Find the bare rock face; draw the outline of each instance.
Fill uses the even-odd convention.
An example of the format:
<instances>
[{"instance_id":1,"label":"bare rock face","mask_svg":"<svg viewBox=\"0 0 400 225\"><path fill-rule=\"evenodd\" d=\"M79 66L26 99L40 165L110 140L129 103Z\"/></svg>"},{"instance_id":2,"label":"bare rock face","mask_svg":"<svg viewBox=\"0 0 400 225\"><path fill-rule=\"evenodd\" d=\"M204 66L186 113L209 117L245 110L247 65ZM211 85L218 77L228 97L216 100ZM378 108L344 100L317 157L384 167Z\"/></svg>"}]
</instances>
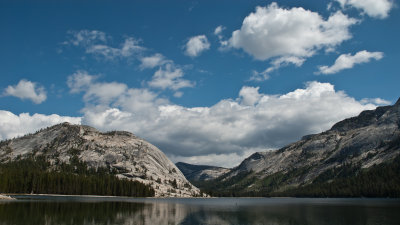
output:
<instances>
[{"instance_id":1,"label":"bare rock face","mask_svg":"<svg viewBox=\"0 0 400 225\"><path fill-rule=\"evenodd\" d=\"M200 190L187 181L180 171L158 148L128 132L122 131L115 131L103 133L89 126L73 125L67 123L63 123L48 128L29 135L11 140L7 140L0 143L0 162L3 162L29 156L37 156L44 155L55 167L59 162L68 163L72 157L77 156L80 161L85 163L92 168L106 167L117 171L118 178L125 178L138 181L150 185L154 188L156 197L191 197L200 195Z\"/></svg>"},{"instance_id":2,"label":"bare rock face","mask_svg":"<svg viewBox=\"0 0 400 225\"><path fill-rule=\"evenodd\" d=\"M363 168L368 168L391 160L400 154L400 99L392 106L379 107L375 110L370 110L362 112L359 116L347 119L337 123L329 130L319 134L305 136L299 141L278 150L256 153L245 159L242 163L220 178L222 181L231 179L240 174L251 174L244 178L249 180L249 176L255 177L259 180L273 174L280 173L286 174L289 171L306 171L300 175L302 176L294 177L289 185L295 187L303 185L310 184L317 176L330 169L338 168L344 165L359 165ZM246 189L251 190L256 186L251 184Z\"/></svg>"},{"instance_id":3,"label":"bare rock face","mask_svg":"<svg viewBox=\"0 0 400 225\"><path fill-rule=\"evenodd\" d=\"M176 163L176 165L189 181L205 181L212 180L230 171L230 169L226 168L213 166L203 165L196 165L180 162Z\"/></svg>"}]
</instances>

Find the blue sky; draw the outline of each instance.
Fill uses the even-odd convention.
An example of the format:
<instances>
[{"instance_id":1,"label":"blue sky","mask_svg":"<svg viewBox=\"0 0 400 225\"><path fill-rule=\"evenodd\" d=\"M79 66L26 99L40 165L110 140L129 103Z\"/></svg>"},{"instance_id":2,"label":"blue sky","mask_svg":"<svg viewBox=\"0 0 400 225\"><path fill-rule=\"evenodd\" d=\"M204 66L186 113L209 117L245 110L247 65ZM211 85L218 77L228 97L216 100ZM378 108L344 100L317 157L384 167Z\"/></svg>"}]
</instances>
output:
<instances>
[{"instance_id":1,"label":"blue sky","mask_svg":"<svg viewBox=\"0 0 400 225\"><path fill-rule=\"evenodd\" d=\"M358 0L293 1L220 1L103 1L0 1L0 75L0 138L4 139L22 135L62 121L91 125L101 130L128 130L154 143L174 161L232 166L253 152L279 148L309 133L316 133L330 128L335 122L380 105L393 104L399 97L399 62L400 16L397 2L388 0L363 1Z\"/></svg>"}]
</instances>

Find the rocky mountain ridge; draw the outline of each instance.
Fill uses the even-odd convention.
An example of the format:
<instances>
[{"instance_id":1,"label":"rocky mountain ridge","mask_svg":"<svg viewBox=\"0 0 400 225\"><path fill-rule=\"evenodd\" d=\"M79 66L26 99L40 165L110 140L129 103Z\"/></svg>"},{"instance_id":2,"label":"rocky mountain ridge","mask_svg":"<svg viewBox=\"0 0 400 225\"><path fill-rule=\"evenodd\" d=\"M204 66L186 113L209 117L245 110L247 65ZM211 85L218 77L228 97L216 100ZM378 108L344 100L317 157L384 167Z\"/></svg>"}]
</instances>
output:
<instances>
[{"instance_id":1,"label":"rocky mountain ridge","mask_svg":"<svg viewBox=\"0 0 400 225\"><path fill-rule=\"evenodd\" d=\"M116 176L120 178L125 178L138 181L151 186L155 191L156 197L191 197L200 195L200 191L188 181L176 166L157 148L146 141L137 137L131 133L123 131L115 131L103 133L89 126L76 125L72 125L68 123L63 123L39 131L34 134L30 134L22 137L0 142L0 162L7 162L31 156L35 157L40 156L44 156L51 164L54 170L59 163L69 163L72 158L76 157L90 168L108 168L116 172Z\"/></svg>"},{"instance_id":2,"label":"rocky mountain ridge","mask_svg":"<svg viewBox=\"0 0 400 225\"><path fill-rule=\"evenodd\" d=\"M400 155L400 99L392 106L379 107L374 110L363 111L357 116L336 123L330 130L317 134L304 136L301 140L277 150L255 153L246 159L238 166L234 168L229 172L217 178L214 183L205 185L210 189L216 187L234 190L243 193L256 193L263 190L265 193L280 192L293 188L297 188L309 185L330 173L330 177L325 182L333 181L338 172L347 168L354 168L353 175L381 164L390 162Z\"/></svg>"},{"instance_id":3,"label":"rocky mountain ridge","mask_svg":"<svg viewBox=\"0 0 400 225\"><path fill-rule=\"evenodd\" d=\"M230 171L230 169L221 167L202 165L195 165L181 162L177 162L176 165L188 180L192 182L195 181L203 181L212 180Z\"/></svg>"}]
</instances>

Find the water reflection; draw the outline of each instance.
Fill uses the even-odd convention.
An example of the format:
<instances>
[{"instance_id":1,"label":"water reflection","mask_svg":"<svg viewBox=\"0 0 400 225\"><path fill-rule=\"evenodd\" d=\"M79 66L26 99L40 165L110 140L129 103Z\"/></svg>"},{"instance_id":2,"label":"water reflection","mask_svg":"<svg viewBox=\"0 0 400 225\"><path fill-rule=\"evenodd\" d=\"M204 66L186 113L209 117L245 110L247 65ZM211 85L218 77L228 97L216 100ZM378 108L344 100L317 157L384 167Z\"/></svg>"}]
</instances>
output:
<instances>
[{"instance_id":1,"label":"water reflection","mask_svg":"<svg viewBox=\"0 0 400 225\"><path fill-rule=\"evenodd\" d=\"M318 200L296 199L289 200L265 199L143 199L121 198L102 199L82 198L48 199L41 199L0 202L0 224L11 224L15 225L24 224L57 224L64 225L115 224L128 225L133 224L275 224L280 225L301 224L399 224L400 201L396 200Z\"/></svg>"},{"instance_id":2,"label":"water reflection","mask_svg":"<svg viewBox=\"0 0 400 225\"><path fill-rule=\"evenodd\" d=\"M160 204L120 202L50 202L30 201L28 202L11 202L0 204L0 224L13 224L17 225L21 224L49 224L70 225L109 224L122 224L126 225L135 224L178 224L186 217L185 209L182 205L162 203Z\"/></svg>"}]
</instances>

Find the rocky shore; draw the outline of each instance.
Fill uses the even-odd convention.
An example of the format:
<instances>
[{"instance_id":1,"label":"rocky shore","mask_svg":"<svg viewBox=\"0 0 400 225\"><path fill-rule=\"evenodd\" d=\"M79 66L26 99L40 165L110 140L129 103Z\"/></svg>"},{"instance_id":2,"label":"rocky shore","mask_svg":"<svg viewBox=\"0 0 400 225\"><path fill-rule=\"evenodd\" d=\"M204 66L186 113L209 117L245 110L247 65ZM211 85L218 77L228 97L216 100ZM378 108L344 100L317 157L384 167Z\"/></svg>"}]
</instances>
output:
<instances>
[{"instance_id":1,"label":"rocky shore","mask_svg":"<svg viewBox=\"0 0 400 225\"><path fill-rule=\"evenodd\" d=\"M14 198L8 196L2 195L0 195L0 200L14 200Z\"/></svg>"}]
</instances>

